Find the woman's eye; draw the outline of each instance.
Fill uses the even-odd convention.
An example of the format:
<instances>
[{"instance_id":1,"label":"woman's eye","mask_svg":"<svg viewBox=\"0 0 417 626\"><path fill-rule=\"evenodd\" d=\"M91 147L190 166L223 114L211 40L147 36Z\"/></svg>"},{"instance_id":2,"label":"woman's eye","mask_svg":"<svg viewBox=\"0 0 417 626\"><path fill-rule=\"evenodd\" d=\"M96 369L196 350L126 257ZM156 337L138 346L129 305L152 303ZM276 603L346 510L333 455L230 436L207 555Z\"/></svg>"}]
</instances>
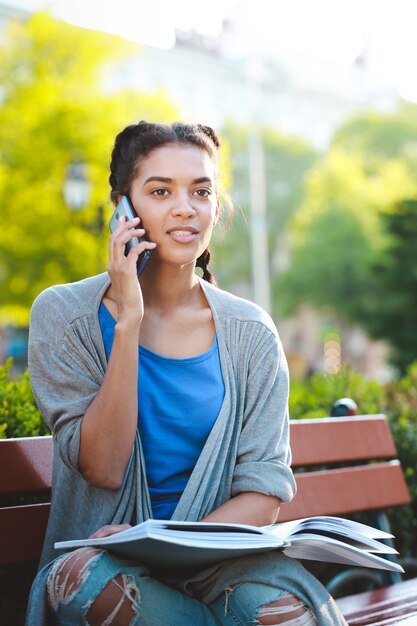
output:
<instances>
[{"instance_id":1,"label":"woman's eye","mask_svg":"<svg viewBox=\"0 0 417 626\"><path fill-rule=\"evenodd\" d=\"M164 196L168 194L168 190L163 188L160 188L152 191L152 195L159 196Z\"/></svg>"},{"instance_id":2,"label":"woman's eye","mask_svg":"<svg viewBox=\"0 0 417 626\"><path fill-rule=\"evenodd\" d=\"M202 197L206 198L210 196L212 192L211 191L210 189L203 188L201 189L197 189L194 193L201 197Z\"/></svg>"}]
</instances>

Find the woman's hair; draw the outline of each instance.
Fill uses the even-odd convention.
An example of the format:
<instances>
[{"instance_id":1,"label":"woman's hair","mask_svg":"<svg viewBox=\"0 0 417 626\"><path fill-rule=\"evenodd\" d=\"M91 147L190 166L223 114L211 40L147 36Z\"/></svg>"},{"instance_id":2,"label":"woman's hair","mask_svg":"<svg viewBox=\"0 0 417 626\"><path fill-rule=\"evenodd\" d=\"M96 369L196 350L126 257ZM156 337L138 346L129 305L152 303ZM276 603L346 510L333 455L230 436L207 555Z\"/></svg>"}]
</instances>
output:
<instances>
[{"instance_id":1,"label":"woman's hair","mask_svg":"<svg viewBox=\"0 0 417 626\"><path fill-rule=\"evenodd\" d=\"M216 133L211 127L200 124L189 124L177 122L168 125L141 121L136 124L129 125L117 135L111 157L109 182L111 187L111 198L113 203L118 195L129 195L131 185L138 172L140 161L156 148L172 143L194 145L205 151L217 166L220 141ZM210 252L208 247L196 261L196 265L203 270L203 279L211 283L215 283L214 277L208 269L208 264L210 260Z\"/></svg>"}]
</instances>

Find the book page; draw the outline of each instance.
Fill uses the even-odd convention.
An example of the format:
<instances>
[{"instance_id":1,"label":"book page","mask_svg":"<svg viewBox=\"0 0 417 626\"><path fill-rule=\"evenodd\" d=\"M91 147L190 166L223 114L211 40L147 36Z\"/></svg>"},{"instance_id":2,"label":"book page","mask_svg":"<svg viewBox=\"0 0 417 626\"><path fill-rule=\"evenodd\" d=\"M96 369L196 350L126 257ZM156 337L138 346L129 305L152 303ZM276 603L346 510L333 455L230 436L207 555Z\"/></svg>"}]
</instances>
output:
<instances>
[{"instance_id":1,"label":"book page","mask_svg":"<svg viewBox=\"0 0 417 626\"><path fill-rule=\"evenodd\" d=\"M353 546L347 545L335 539L328 538L326 542L321 541L317 536L305 534L306 535L295 536L290 544L283 549L284 553L293 558L330 562L374 568L385 569L390 571L403 572L403 568L399 564L380 557L373 553L367 552Z\"/></svg>"},{"instance_id":2,"label":"book page","mask_svg":"<svg viewBox=\"0 0 417 626\"><path fill-rule=\"evenodd\" d=\"M358 536L376 539L386 539L393 538L393 535L362 523L333 516L315 516L315 517L299 519L263 527L264 531L272 532L280 537L287 538L298 532L309 530L320 530L324 532L336 533L348 537L354 533Z\"/></svg>"}]
</instances>

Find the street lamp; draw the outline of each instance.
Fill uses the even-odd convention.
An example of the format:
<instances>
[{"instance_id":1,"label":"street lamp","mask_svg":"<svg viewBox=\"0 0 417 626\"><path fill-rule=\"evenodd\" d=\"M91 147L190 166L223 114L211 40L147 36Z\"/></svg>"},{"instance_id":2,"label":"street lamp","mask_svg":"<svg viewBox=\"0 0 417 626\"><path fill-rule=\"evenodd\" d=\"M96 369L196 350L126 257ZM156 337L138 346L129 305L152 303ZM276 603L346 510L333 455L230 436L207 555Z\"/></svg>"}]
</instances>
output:
<instances>
[{"instance_id":1,"label":"street lamp","mask_svg":"<svg viewBox=\"0 0 417 626\"><path fill-rule=\"evenodd\" d=\"M87 176L85 163L78 161L69 164L66 175L63 187L63 192L65 204L73 211L79 211L85 208L89 202L90 192L90 183Z\"/></svg>"},{"instance_id":2,"label":"street lamp","mask_svg":"<svg viewBox=\"0 0 417 626\"><path fill-rule=\"evenodd\" d=\"M80 161L75 161L69 164L63 186L63 194L65 203L70 210L76 212L80 211L87 207L90 197L91 186L87 174L87 167L85 163ZM85 229L95 232L100 235L102 233L104 225L104 205L99 205L96 210L97 214L94 224L84 224Z\"/></svg>"},{"instance_id":3,"label":"street lamp","mask_svg":"<svg viewBox=\"0 0 417 626\"><path fill-rule=\"evenodd\" d=\"M91 187L87 174L87 167L85 163L80 161L74 161L69 164L67 170L65 179L63 185L63 193L65 204L71 211L76 212L81 211L87 207L89 203ZM102 204L97 207L95 220L91 222L80 224L86 230L96 234L98 237L98 259L97 261L98 271L101 271L102 265L102 261L100 251L100 244L104 226L104 207Z\"/></svg>"}]
</instances>

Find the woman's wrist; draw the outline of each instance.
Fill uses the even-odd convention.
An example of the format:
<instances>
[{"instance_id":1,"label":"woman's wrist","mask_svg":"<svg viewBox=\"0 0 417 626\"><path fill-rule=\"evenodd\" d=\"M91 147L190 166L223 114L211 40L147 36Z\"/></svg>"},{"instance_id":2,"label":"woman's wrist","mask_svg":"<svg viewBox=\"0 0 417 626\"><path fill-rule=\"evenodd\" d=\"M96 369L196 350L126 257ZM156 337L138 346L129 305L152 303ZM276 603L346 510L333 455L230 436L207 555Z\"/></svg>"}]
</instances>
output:
<instances>
[{"instance_id":1,"label":"woman's wrist","mask_svg":"<svg viewBox=\"0 0 417 626\"><path fill-rule=\"evenodd\" d=\"M118 336L122 337L124 336L139 338L139 332L141 323L141 319L137 317L127 316L119 316L118 320L115 326L115 337Z\"/></svg>"}]
</instances>

